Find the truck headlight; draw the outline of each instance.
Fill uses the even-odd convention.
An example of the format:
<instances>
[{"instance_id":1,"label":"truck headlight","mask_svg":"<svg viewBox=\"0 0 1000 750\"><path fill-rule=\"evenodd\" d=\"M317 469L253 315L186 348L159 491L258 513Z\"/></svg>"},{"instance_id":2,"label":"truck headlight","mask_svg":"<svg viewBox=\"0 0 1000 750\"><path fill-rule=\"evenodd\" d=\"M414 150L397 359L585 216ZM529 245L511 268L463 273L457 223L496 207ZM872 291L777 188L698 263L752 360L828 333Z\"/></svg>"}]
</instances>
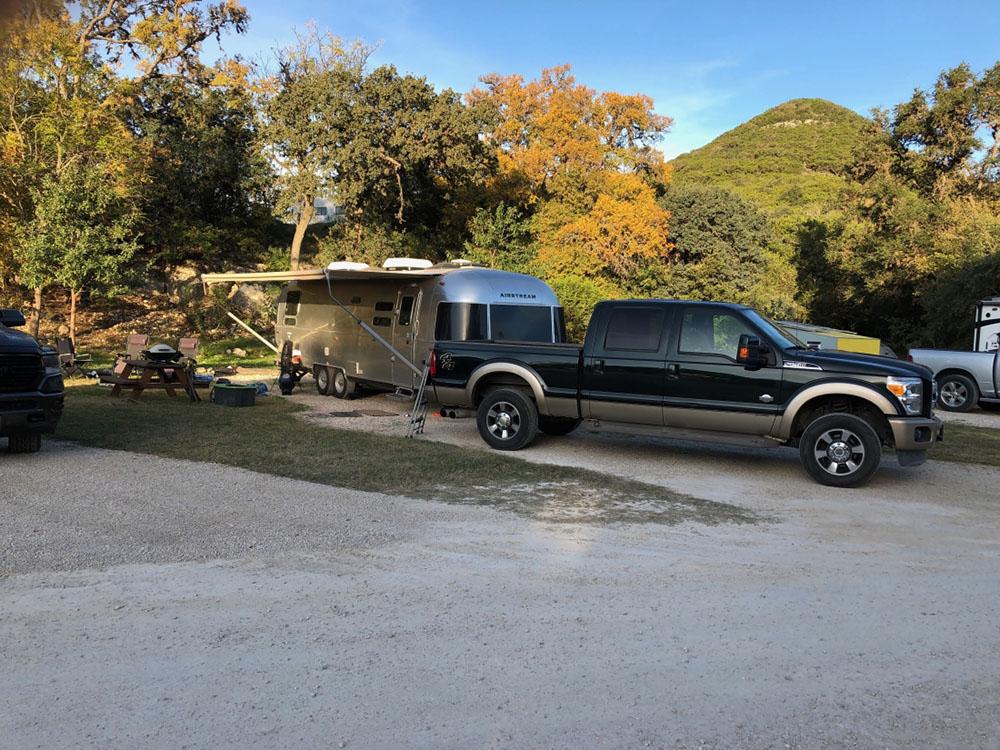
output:
<instances>
[{"instance_id":1,"label":"truck headlight","mask_svg":"<svg viewBox=\"0 0 1000 750\"><path fill-rule=\"evenodd\" d=\"M910 415L917 415L921 413L923 397L923 385L920 378L900 378L889 376L886 384L888 389L903 406L906 413Z\"/></svg>"}]
</instances>

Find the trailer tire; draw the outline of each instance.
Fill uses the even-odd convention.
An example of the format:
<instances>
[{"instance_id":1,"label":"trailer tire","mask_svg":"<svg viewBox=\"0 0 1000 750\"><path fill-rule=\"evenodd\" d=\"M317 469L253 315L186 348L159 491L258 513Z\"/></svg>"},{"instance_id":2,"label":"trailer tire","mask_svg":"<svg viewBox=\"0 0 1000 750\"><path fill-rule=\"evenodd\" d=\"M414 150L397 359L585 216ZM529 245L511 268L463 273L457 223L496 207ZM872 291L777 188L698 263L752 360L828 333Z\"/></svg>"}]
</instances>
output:
<instances>
[{"instance_id":1,"label":"trailer tire","mask_svg":"<svg viewBox=\"0 0 1000 750\"><path fill-rule=\"evenodd\" d=\"M581 423L580 419L541 416L539 419L539 430L543 433L550 436L565 436L577 429Z\"/></svg>"},{"instance_id":2,"label":"trailer tire","mask_svg":"<svg viewBox=\"0 0 1000 750\"><path fill-rule=\"evenodd\" d=\"M500 388L486 393L477 410L477 424L481 437L490 447L501 450L519 450L529 445L537 437L539 417L537 408L533 400L520 390L512 388Z\"/></svg>"},{"instance_id":3,"label":"trailer tire","mask_svg":"<svg viewBox=\"0 0 1000 750\"><path fill-rule=\"evenodd\" d=\"M314 371L314 375L317 391L320 395L327 396L331 394L332 380L330 369L324 366L317 366Z\"/></svg>"},{"instance_id":4,"label":"trailer tire","mask_svg":"<svg viewBox=\"0 0 1000 750\"><path fill-rule=\"evenodd\" d=\"M331 380L331 393L336 397L342 399L348 399L352 398L355 392L356 386L355 382L347 376L345 371L340 368L336 368L333 372Z\"/></svg>"},{"instance_id":5,"label":"trailer tire","mask_svg":"<svg viewBox=\"0 0 1000 750\"><path fill-rule=\"evenodd\" d=\"M37 432L25 432L21 433L16 433L8 436L8 452L13 454L34 453L39 451L41 447L41 433Z\"/></svg>"},{"instance_id":6,"label":"trailer tire","mask_svg":"<svg viewBox=\"0 0 1000 750\"><path fill-rule=\"evenodd\" d=\"M865 418L845 412L834 412L817 417L807 425L799 440L800 459L805 469L814 480L821 484L837 487L857 487L866 483L878 468L881 458L881 440L877 431Z\"/></svg>"},{"instance_id":7,"label":"trailer tire","mask_svg":"<svg viewBox=\"0 0 1000 750\"><path fill-rule=\"evenodd\" d=\"M980 395L975 382L967 376L961 373L951 372L939 378L938 385L938 405L943 411L958 412L968 412L977 404Z\"/></svg>"}]
</instances>

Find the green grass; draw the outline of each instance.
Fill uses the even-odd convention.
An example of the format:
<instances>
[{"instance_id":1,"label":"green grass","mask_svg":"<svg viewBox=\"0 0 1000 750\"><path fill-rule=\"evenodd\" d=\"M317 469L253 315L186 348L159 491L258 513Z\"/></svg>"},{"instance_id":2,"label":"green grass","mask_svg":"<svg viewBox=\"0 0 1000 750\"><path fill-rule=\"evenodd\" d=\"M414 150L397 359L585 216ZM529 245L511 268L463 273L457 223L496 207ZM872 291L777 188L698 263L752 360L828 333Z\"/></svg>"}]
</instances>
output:
<instances>
[{"instance_id":1,"label":"green grass","mask_svg":"<svg viewBox=\"0 0 1000 750\"><path fill-rule=\"evenodd\" d=\"M992 466L1000 466L1000 429L984 428L949 423L945 425L944 440L933 447L928 453L929 459L963 463L982 464Z\"/></svg>"},{"instance_id":2,"label":"green grass","mask_svg":"<svg viewBox=\"0 0 1000 750\"><path fill-rule=\"evenodd\" d=\"M575 468L533 464L503 453L460 448L418 439L411 440L313 425L295 416L305 407L276 395L260 398L254 408L230 408L169 397L159 392L145 394L139 402L112 398L108 389L78 385L67 390L66 407L55 436L89 446L222 464L335 486L465 504L490 505L544 521L678 523L690 520L707 524L758 522L761 517L741 507L693 498L664 488Z\"/></svg>"}]
</instances>

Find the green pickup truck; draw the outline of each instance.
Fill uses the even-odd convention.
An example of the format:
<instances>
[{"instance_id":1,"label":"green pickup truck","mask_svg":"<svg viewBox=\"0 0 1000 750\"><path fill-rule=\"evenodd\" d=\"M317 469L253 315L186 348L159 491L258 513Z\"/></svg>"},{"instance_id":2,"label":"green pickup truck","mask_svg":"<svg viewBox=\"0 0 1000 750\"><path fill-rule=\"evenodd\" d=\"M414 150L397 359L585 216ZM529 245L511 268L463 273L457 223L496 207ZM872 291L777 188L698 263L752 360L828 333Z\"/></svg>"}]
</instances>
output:
<instances>
[{"instance_id":1,"label":"green pickup truck","mask_svg":"<svg viewBox=\"0 0 1000 750\"><path fill-rule=\"evenodd\" d=\"M19 311L11 309L0 309L0 437L7 437L8 451L14 453L28 453L38 451L41 446L41 434L53 432L63 409L64 387L57 355L54 350L44 350L33 337L13 329L25 325L25 319Z\"/></svg>"},{"instance_id":2,"label":"green pickup truck","mask_svg":"<svg viewBox=\"0 0 1000 750\"><path fill-rule=\"evenodd\" d=\"M438 401L446 407L475 408L480 436L494 449L515 450L528 446L539 433L567 435L585 419L607 428L671 433L722 442L734 436L758 436L798 448L803 465L812 478L823 484L850 488L864 484L878 468L883 447L894 448L900 465L919 465L943 432L942 423L932 415L935 382L927 368L891 358L809 348L752 308L728 303L667 300L604 301L595 307L583 345L463 340L462 330L455 330L452 341L438 341L430 357L430 381Z\"/></svg>"}]
</instances>

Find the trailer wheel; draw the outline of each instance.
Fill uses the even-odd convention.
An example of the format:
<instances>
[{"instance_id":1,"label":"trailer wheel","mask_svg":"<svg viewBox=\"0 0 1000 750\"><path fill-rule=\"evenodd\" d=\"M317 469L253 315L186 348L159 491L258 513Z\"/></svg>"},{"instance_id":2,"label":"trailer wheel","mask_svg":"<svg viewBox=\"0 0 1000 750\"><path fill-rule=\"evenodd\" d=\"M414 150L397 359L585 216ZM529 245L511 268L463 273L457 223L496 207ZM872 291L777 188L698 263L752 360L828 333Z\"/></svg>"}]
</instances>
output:
<instances>
[{"instance_id":1,"label":"trailer wheel","mask_svg":"<svg viewBox=\"0 0 1000 750\"><path fill-rule=\"evenodd\" d=\"M554 436L563 436L571 433L581 424L581 420L571 418L549 417L541 416L539 419L539 430L547 435Z\"/></svg>"},{"instance_id":2,"label":"trailer wheel","mask_svg":"<svg viewBox=\"0 0 1000 750\"><path fill-rule=\"evenodd\" d=\"M8 452L16 454L23 453L31 453L38 452L41 447L41 434L38 432L14 433L8 437Z\"/></svg>"},{"instance_id":3,"label":"trailer wheel","mask_svg":"<svg viewBox=\"0 0 1000 750\"><path fill-rule=\"evenodd\" d=\"M336 397L342 399L349 399L354 395L356 386L353 380L347 376L344 370L339 368L334 370L332 378L331 392Z\"/></svg>"},{"instance_id":4,"label":"trailer wheel","mask_svg":"<svg viewBox=\"0 0 1000 750\"><path fill-rule=\"evenodd\" d=\"M959 412L966 412L971 410L979 400L978 388L972 379L960 373L949 373L940 378L938 382L939 386L938 404L944 411Z\"/></svg>"},{"instance_id":5,"label":"trailer wheel","mask_svg":"<svg viewBox=\"0 0 1000 750\"><path fill-rule=\"evenodd\" d=\"M314 376L318 393L322 395L326 396L331 394L331 376L328 368L324 366L317 366L314 372Z\"/></svg>"},{"instance_id":6,"label":"trailer wheel","mask_svg":"<svg viewBox=\"0 0 1000 750\"><path fill-rule=\"evenodd\" d=\"M477 412L477 425L481 436L486 443L495 449L506 450L518 450L529 445L537 437L539 416L535 403L519 389L501 388L488 393L479 405Z\"/></svg>"},{"instance_id":7,"label":"trailer wheel","mask_svg":"<svg viewBox=\"0 0 1000 750\"><path fill-rule=\"evenodd\" d=\"M808 424L799 440L800 457L805 469L815 481L821 484L838 487L857 487L867 482L879 466L881 455L881 441L877 432L867 420L853 414L839 412L820 416Z\"/></svg>"}]
</instances>

